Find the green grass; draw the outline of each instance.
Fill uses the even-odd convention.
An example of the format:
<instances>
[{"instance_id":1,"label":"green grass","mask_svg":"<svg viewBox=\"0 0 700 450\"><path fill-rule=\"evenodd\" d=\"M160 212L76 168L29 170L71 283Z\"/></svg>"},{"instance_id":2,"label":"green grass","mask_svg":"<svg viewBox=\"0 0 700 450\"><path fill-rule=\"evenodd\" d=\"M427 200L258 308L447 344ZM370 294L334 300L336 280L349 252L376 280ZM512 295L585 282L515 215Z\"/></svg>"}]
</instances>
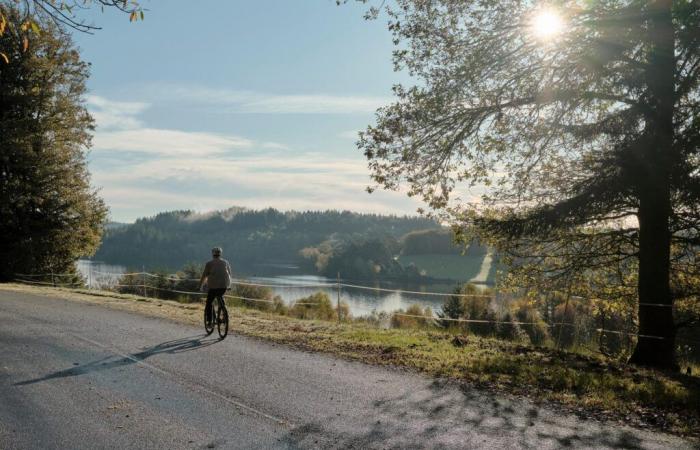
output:
<instances>
[{"instance_id":1,"label":"green grass","mask_svg":"<svg viewBox=\"0 0 700 450\"><path fill-rule=\"evenodd\" d=\"M583 355L546 348L538 348L495 339L470 336L455 339L458 335L449 332L424 329L379 329L357 323L337 325L325 322L288 323L284 321L262 326L251 323L242 329L243 333L315 351L322 351L374 364L399 366L418 370L433 376L463 381L488 389L520 395L539 401L555 402L579 412L583 410L590 415L658 428L685 435L699 435L700 380L696 377L664 373L634 367L593 355Z\"/></svg>"},{"instance_id":2,"label":"green grass","mask_svg":"<svg viewBox=\"0 0 700 450\"><path fill-rule=\"evenodd\" d=\"M475 277L480 271L484 255L454 255L432 254L426 254L422 255L401 255L398 260L404 267L412 263L420 270L424 271L425 275L436 278L463 281L468 281ZM493 282L493 269L489 274L488 282Z\"/></svg>"}]
</instances>

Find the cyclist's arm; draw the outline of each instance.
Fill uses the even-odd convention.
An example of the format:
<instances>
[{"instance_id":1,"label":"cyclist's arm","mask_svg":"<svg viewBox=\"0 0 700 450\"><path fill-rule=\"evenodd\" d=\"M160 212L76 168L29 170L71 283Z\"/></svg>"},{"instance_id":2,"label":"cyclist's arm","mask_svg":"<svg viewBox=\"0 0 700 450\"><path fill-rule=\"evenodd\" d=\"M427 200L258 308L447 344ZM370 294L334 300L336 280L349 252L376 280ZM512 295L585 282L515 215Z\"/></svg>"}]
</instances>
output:
<instances>
[{"instance_id":1,"label":"cyclist's arm","mask_svg":"<svg viewBox=\"0 0 700 450\"><path fill-rule=\"evenodd\" d=\"M210 272L210 267L208 263L207 262L204 269L199 282L200 288L202 287L205 280L208 276Z\"/></svg>"}]
</instances>

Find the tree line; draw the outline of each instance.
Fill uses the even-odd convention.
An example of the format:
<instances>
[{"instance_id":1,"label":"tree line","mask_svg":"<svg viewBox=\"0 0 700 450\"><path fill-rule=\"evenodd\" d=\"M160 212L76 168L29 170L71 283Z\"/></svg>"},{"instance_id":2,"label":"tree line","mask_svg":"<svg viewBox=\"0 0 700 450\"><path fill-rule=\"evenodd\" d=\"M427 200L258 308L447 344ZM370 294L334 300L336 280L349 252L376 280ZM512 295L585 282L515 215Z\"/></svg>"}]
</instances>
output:
<instances>
[{"instance_id":1,"label":"tree line","mask_svg":"<svg viewBox=\"0 0 700 450\"><path fill-rule=\"evenodd\" d=\"M189 211L175 211L161 213L153 217L140 219L133 224L109 229L105 233L102 244L94 257L99 260L129 267L140 267L176 269L191 261L201 261L208 258L210 247L223 246L225 256L233 265L236 271L251 274L264 272L267 264L307 264L301 251L327 241L340 242L352 242L367 241L388 243L395 242L409 232L422 229L438 229L439 225L433 220L421 217L363 214L346 211L326 211L282 212L275 209L251 210L240 208L233 208L205 215ZM390 253L396 249L390 245L381 247Z\"/></svg>"}]
</instances>

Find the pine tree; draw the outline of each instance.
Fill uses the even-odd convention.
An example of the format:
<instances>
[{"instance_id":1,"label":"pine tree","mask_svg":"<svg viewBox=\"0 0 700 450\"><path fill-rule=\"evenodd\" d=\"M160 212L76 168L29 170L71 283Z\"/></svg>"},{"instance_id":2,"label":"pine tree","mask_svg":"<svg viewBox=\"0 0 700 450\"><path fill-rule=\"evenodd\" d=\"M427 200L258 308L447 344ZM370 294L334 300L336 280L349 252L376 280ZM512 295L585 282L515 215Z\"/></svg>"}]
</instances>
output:
<instances>
[{"instance_id":1,"label":"pine tree","mask_svg":"<svg viewBox=\"0 0 700 450\"><path fill-rule=\"evenodd\" d=\"M30 45L26 45L21 27L22 20L16 10L6 11L8 25L0 40L8 58L7 62L0 61L0 236L0 280L9 280L19 273L73 272L76 258L92 254L99 243L107 211L103 202L91 187L85 157L90 143L93 121L85 107L83 98L89 65L81 60L69 36L50 23L42 24L42 32L34 35Z\"/></svg>"},{"instance_id":2,"label":"pine tree","mask_svg":"<svg viewBox=\"0 0 700 450\"><path fill-rule=\"evenodd\" d=\"M463 319L466 312L466 308L462 296L458 295L454 295L447 298L443 303L441 311L437 312L437 316L442 319ZM438 322L445 328L457 327L461 324L453 320L442 320ZM462 292L461 286L459 286L454 289L454 294L461 294Z\"/></svg>"}]
</instances>

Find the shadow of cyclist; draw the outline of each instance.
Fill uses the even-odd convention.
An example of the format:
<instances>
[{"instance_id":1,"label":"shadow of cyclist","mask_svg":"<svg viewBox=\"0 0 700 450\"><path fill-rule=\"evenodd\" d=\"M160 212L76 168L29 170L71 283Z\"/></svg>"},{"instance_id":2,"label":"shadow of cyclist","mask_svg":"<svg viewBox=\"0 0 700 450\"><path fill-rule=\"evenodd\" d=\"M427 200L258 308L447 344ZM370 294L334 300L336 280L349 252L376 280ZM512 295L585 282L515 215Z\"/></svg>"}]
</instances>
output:
<instances>
[{"instance_id":1,"label":"shadow of cyclist","mask_svg":"<svg viewBox=\"0 0 700 450\"><path fill-rule=\"evenodd\" d=\"M21 386L61 378L71 377L93 372L108 370L130 365L147 359L152 356L159 354L175 354L200 349L221 341L217 338L205 339L208 336L192 336L163 342L154 346L146 348L139 352L130 354L126 357L111 356L104 358L85 364L62 370L37 378L14 383L14 386Z\"/></svg>"}]
</instances>

